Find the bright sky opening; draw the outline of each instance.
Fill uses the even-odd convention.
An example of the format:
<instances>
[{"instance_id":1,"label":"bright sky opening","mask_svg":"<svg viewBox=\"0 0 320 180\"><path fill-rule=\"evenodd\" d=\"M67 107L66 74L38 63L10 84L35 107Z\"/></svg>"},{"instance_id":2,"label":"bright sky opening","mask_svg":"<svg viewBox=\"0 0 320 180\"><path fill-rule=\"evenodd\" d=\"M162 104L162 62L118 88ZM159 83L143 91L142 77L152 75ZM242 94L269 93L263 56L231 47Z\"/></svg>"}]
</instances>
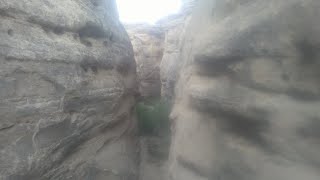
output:
<instances>
[{"instance_id":1,"label":"bright sky opening","mask_svg":"<svg viewBox=\"0 0 320 180\"><path fill-rule=\"evenodd\" d=\"M160 19L169 15L177 13L180 9L181 5L181 0L117 0L117 4L120 17L120 20L124 23L146 23L153 24Z\"/></svg>"}]
</instances>

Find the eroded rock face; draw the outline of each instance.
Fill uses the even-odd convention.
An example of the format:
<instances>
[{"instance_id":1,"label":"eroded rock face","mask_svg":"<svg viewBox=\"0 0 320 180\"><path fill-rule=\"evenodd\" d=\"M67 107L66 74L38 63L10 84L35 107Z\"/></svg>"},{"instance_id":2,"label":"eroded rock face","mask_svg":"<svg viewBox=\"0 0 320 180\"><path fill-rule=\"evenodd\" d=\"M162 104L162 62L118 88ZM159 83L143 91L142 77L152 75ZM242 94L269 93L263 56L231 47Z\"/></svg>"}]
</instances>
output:
<instances>
[{"instance_id":1,"label":"eroded rock face","mask_svg":"<svg viewBox=\"0 0 320 180\"><path fill-rule=\"evenodd\" d=\"M146 24L137 24L135 25L127 25L126 29L130 37L134 50L135 58L137 66L137 73L139 84L139 90L140 94L143 98L158 97L160 96L161 87L160 78L160 64L162 59L163 53L164 32L163 32L161 27L157 26L154 26Z\"/></svg>"},{"instance_id":2,"label":"eroded rock face","mask_svg":"<svg viewBox=\"0 0 320 180\"><path fill-rule=\"evenodd\" d=\"M281 179L297 180L302 179L315 180L319 179L320 158L319 154L320 148L319 138L320 120L320 70L320 25L317 21L320 17L320 0L294 0L290 1L282 0L233 0L229 1L221 0L214 1L208 0L200 0L187 29L180 59L179 81L176 86L176 97L173 111L171 115L173 122L173 135L171 151L171 160L170 175L172 180L258 180Z\"/></svg>"},{"instance_id":3,"label":"eroded rock face","mask_svg":"<svg viewBox=\"0 0 320 180\"><path fill-rule=\"evenodd\" d=\"M114 1L110 0L0 0L0 151L0 180L35 180L40 179L69 180L90 179L131 180L137 177L136 147L137 143L133 134L135 130L135 123L132 115L134 100L133 94L135 90L135 65L132 48L128 37L123 27L119 22Z\"/></svg>"},{"instance_id":4,"label":"eroded rock face","mask_svg":"<svg viewBox=\"0 0 320 180\"><path fill-rule=\"evenodd\" d=\"M183 5L179 14L173 15L163 19L158 22L161 27L165 33L164 48L163 57L161 61L160 71L161 83L161 97L168 101L173 101L174 97L174 90L178 77L178 73L181 67L179 66L182 64L180 59L183 47L186 42L184 42L186 34L186 30L191 18L192 11L197 0L183 0Z\"/></svg>"}]
</instances>

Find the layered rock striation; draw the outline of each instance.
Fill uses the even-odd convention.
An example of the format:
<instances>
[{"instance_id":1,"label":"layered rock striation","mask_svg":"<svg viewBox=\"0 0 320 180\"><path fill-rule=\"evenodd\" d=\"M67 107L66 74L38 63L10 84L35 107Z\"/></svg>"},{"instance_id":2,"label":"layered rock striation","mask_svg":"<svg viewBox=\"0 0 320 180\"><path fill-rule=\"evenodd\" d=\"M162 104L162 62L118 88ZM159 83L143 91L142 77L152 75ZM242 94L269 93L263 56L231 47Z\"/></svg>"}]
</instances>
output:
<instances>
[{"instance_id":1,"label":"layered rock striation","mask_svg":"<svg viewBox=\"0 0 320 180\"><path fill-rule=\"evenodd\" d=\"M157 97L161 96L164 100L172 101L174 94L174 87L177 80L177 74L179 67L179 60L181 53L181 49L184 43L185 30L190 20L192 12L197 0L184 0L180 11L176 14L171 15L160 20L155 25L143 24L130 24L126 25L126 29L130 37L134 50L137 67L137 71L140 95L145 98L152 97Z\"/></svg>"},{"instance_id":2,"label":"layered rock striation","mask_svg":"<svg viewBox=\"0 0 320 180\"><path fill-rule=\"evenodd\" d=\"M304 179L315 180L319 178L320 157L319 135L318 131L320 123L320 99L319 62L320 27L318 22L320 2L316 0L294 0L290 1L280 0L253 0L229 1L219 0L215 1L205 0L200 0L185 31L185 37L181 47L181 53L178 64L178 80L175 86L175 98L173 110L171 114L173 129L173 134L170 159L170 179L175 180L256 180L279 179Z\"/></svg>"},{"instance_id":3,"label":"layered rock striation","mask_svg":"<svg viewBox=\"0 0 320 180\"><path fill-rule=\"evenodd\" d=\"M118 20L115 3L111 0L0 0L0 180L76 180L80 179L101 180L140 180L159 179L182 180L242 180L299 179L318 180L320 164L319 150L320 106L320 34L319 13L320 5L319 0L227 0L185 0L181 13L161 20L156 26L136 25L127 27L134 49L124 29ZM134 111L135 97L139 88L140 96L148 98L160 95L174 105L171 114L172 138L169 161L166 145L168 141L158 137L141 137L140 142L136 136L136 125ZM136 80L136 62L138 76Z\"/></svg>"},{"instance_id":4,"label":"layered rock striation","mask_svg":"<svg viewBox=\"0 0 320 180\"><path fill-rule=\"evenodd\" d=\"M128 36L118 20L115 1L109 0L0 0L0 151L0 180L44 180L49 179L56 180L103 179L118 180L122 179L132 180L137 178L137 144L135 136L135 124L133 112L133 106L135 102L134 95L136 91L135 66L133 50Z\"/></svg>"},{"instance_id":5,"label":"layered rock striation","mask_svg":"<svg viewBox=\"0 0 320 180\"><path fill-rule=\"evenodd\" d=\"M173 102L175 92L174 91L177 80L181 62L180 58L182 51L181 53L182 48L186 43L184 42L186 34L186 30L191 18L192 12L197 0L184 0L180 13L167 17L163 19L158 22L159 26L161 27L165 34L163 57L161 61L160 69L161 85L161 94L162 98L168 101Z\"/></svg>"},{"instance_id":6,"label":"layered rock striation","mask_svg":"<svg viewBox=\"0 0 320 180\"><path fill-rule=\"evenodd\" d=\"M130 37L134 50L135 58L137 66L137 72L139 87L140 96L145 99L148 98L155 98L159 97L161 93L160 72L160 65L163 55L164 33L161 27L157 25L139 24L135 24L131 25L126 25L126 29Z\"/></svg>"}]
</instances>

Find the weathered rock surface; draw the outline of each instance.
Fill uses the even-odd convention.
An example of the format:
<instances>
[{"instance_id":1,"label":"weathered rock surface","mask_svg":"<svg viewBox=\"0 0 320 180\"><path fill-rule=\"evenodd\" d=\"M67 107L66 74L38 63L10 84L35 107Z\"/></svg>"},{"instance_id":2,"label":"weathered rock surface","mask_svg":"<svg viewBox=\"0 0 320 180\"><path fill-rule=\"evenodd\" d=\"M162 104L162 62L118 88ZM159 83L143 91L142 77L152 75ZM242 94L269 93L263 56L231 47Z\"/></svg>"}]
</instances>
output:
<instances>
[{"instance_id":1,"label":"weathered rock surface","mask_svg":"<svg viewBox=\"0 0 320 180\"><path fill-rule=\"evenodd\" d=\"M192 12L194 6L197 1L195 0L184 0L183 5L179 14L173 15L163 19L158 22L159 26L162 28L165 33L165 36L163 57L161 61L160 71L161 83L161 97L167 100L171 102L174 98L174 88L177 80L178 74L180 67L180 61L181 51L184 43L185 31L189 23Z\"/></svg>"},{"instance_id":2,"label":"weathered rock surface","mask_svg":"<svg viewBox=\"0 0 320 180\"><path fill-rule=\"evenodd\" d=\"M157 97L161 94L164 99L171 101L174 96L174 89L177 78L177 74L179 67L179 58L181 54L181 48L184 42L185 31L190 19L192 11L197 0L183 0L181 9L179 13L166 17L158 21L155 25L143 24L126 25L126 29L130 37L134 50L137 67L137 72L139 84L140 95L143 97Z\"/></svg>"},{"instance_id":3,"label":"weathered rock surface","mask_svg":"<svg viewBox=\"0 0 320 180\"><path fill-rule=\"evenodd\" d=\"M81 179L100 180L104 179L113 180L134 180L137 176L137 141L134 135L135 129L135 123L132 113L135 101L133 96L136 84L135 75L135 65L132 48L128 37L123 27L118 21L115 2L110 0L0 0L0 172L0 180L44 180L48 179L57 180L77 180Z\"/></svg>"},{"instance_id":4,"label":"weathered rock surface","mask_svg":"<svg viewBox=\"0 0 320 180\"><path fill-rule=\"evenodd\" d=\"M320 176L320 145L319 141L320 117L320 25L317 21L320 17L320 1L316 0L239 0L219 0L215 1L207 0L200 0L187 28L181 48L181 54L179 58L178 81L176 85L174 107L171 116L173 120L173 135L170 159L170 179L175 180L258 180L283 179L298 180L302 179L317 180Z\"/></svg>"},{"instance_id":5,"label":"weathered rock surface","mask_svg":"<svg viewBox=\"0 0 320 180\"><path fill-rule=\"evenodd\" d=\"M164 32L163 32L161 27L157 26L154 26L146 24L137 24L135 25L127 25L126 29L130 37L134 50L135 58L137 66L137 73L139 84L139 90L140 94L143 98L158 97L160 96L161 87L160 78L160 64L162 59L163 53Z\"/></svg>"}]
</instances>

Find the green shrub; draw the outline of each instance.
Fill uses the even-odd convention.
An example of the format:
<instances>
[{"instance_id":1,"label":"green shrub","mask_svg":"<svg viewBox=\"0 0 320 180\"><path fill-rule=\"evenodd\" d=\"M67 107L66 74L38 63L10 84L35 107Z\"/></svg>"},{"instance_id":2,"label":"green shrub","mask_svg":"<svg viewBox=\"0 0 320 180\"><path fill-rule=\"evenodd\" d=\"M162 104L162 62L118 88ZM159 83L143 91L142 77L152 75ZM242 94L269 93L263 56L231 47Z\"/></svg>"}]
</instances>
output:
<instances>
[{"instance_id":1,"label":"green shrub","mask_svg":"<svg viewBox=\"0 0 320 180\"><path fill-rule=\"evenodd\" d=\"M137 104L136 109L138 119L138 123L139 131L140 135L157 135L168 134L170 130L169 129L169 116L170 108L168 103L162 100L156 99L152 100L146 101L145 102L141 102Z\"/></svg>"}]
</instances>

